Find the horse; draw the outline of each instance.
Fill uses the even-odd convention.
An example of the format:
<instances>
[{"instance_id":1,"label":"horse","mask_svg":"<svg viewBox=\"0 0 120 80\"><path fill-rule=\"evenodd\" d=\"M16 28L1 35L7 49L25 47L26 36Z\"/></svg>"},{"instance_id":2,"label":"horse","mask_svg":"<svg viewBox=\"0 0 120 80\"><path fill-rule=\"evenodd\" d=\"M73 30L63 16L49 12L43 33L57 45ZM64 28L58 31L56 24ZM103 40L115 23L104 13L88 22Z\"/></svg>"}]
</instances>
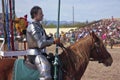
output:
<instances>
[{"instance_id":1,"label":"horse","mask_svg":"<svg viewBox=\"0 0 120 80\"><path fill-rule=\"evenodd\" d=\"M62 54L59 54L59 58L61 62L61 70L63 73L62 80L81 80L81 78L85 71L90 60L91 61L98 61L99 63L103 63L106 67L109 66L111 66L113 61L112 57L108 51L106 49L102 41L103 40L101 40L96 36L94 32L91 33L87 36L86 37L79 40L73 44L65 48L66 47L60 47L64 50L60 53ZM1 60L0 61L0 80L12 80L12 76L13 70L12 70L14 66L14 62L17 60L13 58L12 59L6 58Z\"/></svg>"}]
</instances>

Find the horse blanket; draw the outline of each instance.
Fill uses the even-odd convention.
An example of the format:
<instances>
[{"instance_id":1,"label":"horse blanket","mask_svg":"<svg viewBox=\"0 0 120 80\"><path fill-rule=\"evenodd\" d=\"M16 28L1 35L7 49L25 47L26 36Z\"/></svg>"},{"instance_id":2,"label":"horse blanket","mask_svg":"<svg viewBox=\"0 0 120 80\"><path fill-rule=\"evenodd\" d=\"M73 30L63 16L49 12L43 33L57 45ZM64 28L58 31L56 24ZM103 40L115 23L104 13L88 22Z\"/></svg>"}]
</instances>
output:
<instances>
[{"instance_id":1,"label":"horse blanket","mask_svg":"<svg viewBox=\"0 0 120 80\"><path fill-rule=\"evenodd\" d=\"M15 61L13 74L14 76L13 75L13 80L38 80L40 76L38 71L27 67L24 63L24 60L22 59L18 59Z\"/></svg>"}]
</instances>

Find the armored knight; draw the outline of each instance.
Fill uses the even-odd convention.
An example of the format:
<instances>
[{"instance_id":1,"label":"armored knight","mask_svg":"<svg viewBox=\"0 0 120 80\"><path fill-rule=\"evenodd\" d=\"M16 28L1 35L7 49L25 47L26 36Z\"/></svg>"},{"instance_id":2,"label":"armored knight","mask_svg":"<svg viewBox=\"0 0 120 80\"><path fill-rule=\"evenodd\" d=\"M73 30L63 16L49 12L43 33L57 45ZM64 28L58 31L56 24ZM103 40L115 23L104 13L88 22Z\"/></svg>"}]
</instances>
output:
<instances>
[{"instance_id":1,"label":"armored knight","mask_svg":"<svg viewBox=\"0 0 120 80\"><path fill-rule=\"evenodd\" d=\"M29 49L27 50L29 54L28 57L28 59L31 63L36 65L39 72L40 72L40 76L39 80L52 80L51 75L51 70L50 70L51 68L50 64L47 59L44 55L46 55L46 47L51 45L54 44L58 44L60 42L59 39L54 40L53 38L48 38L45 31L40 23L41 20L42 22L43 16L42 9L39 7L38 6L34 6L31 10L30 15L31 13L31 17L34 21L27 27L27 31L26 33L27 37L28 47Z\"/></svg>"}]
</instances>

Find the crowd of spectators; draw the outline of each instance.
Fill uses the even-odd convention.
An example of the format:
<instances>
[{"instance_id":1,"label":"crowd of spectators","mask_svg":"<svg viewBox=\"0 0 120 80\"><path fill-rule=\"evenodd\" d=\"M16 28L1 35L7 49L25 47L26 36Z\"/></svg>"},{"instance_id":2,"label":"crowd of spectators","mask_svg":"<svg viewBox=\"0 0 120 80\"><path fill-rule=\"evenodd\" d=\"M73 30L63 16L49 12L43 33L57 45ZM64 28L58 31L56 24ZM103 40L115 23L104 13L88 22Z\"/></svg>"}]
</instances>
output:
<instances>
[{"instance_id":1,"label":"crowd of spectators","mask_svg":"<svg viewBox=\"0 0 120 80\"><path fill-rule=\"evenodd\" d=\"M120 40L120 21L119 20L107 19L103 19L105 20L100 20L97 22L90 24L87 25L87 26L73 30L69 30L71 31L65 33L65 32L62 31L60 34L61 41L64 42L68 42L73 43L81 38L85 37L90 33L88 32L94 31L97 36L103 40L103 42L106 42L112 39L115 39Z\"/></svg>"}]
</instances>

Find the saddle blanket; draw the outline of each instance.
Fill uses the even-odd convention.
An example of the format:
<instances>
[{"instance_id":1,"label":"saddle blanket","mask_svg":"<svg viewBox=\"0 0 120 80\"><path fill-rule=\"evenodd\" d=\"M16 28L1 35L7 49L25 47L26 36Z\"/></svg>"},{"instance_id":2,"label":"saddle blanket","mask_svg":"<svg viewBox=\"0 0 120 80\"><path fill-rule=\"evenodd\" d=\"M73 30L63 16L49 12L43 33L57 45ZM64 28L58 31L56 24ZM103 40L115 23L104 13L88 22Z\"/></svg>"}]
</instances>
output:
<instances>
[{"instance_id":1,"label":"saddle blanket","mask_svg":"<svg viewBox=\"0 0 120 80\"><path fill-rule=\"evenodd\" d=\"M18 59L15 61L13 75L14 75L12 80L38 80L40 76L38 71L27 67L24 63L24 60L22 59Z\"/></svg>"}]
</instances>

